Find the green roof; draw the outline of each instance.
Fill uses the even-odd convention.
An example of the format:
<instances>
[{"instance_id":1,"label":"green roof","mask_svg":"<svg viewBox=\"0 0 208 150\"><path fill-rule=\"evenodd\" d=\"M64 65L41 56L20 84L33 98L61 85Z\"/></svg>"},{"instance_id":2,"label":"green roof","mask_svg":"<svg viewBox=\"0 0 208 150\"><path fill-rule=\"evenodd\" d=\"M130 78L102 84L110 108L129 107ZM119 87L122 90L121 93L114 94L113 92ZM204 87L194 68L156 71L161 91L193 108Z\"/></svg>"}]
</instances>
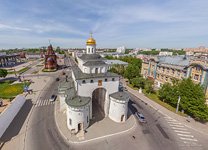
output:
<instances>
[{"instance_id":1,"label":"green roof","mask_svg":"<svg viewBox=\"0 0 208 150\"><path fill-rule=\"evenodd\" d=\"M74 74L74 75L77 80L82 79L98 78L113 77L119 77L120 75L110 72L103 73L99 73L97 74L93 73L89 74L85 73L82 72L79 67L75 66L71 68L73 69L72 70Z\"/></svg>"},{"instance_id":2,"label":"green roof","mask_svg":"<svg viewBox=\"0 0 208 150\"><path fill-rule=\"evenodd\" d=\"M84 106L88 104L91 100L91 98L90 97L86 97L76 96L72 98L68 97L67 97L65 101L66 101L67 104L71 107L76 107L76 108Z\"/></svg>"},{"instance_id":3,"label":"green roof","mask_svg":"<svg viewBox=\"0 0 208 150\"><path fill-rule=\"evenodd\" d=\"M113 98L118 100L123 101L129 100L129 95L127 93L123 92L116 92L109 95L109 96Z\"/></svg>"}]
</instances>

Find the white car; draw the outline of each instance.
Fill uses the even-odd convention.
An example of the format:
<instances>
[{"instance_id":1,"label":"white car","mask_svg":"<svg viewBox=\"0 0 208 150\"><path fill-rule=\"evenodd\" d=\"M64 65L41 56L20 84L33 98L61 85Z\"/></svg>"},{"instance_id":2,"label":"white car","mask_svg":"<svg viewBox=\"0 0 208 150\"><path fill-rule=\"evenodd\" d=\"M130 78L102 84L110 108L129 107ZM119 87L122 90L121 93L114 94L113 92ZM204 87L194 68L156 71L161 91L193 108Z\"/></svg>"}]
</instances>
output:
<instances>
[{"instance_id":1,"label":"white car","mask_svg":"<svg viewBox=\"0 0 208 150\"><path fill-rule=\"evenodd\" d=\"M54 102L56 100L57 96L56 95L52 95L50 99L48 99L52 102Z\"/></svg>"},{"instance_id":2,"label":"white car","mask_svg":"<svg viewBox=\"0 0 208 150\"><path fill-rule=\"evenodd\" d=\"M138 119L141 123L146 123L145 117L143 116L144 115L138 112L135 113L135 114Z\"/></svg>"}]
</instances>

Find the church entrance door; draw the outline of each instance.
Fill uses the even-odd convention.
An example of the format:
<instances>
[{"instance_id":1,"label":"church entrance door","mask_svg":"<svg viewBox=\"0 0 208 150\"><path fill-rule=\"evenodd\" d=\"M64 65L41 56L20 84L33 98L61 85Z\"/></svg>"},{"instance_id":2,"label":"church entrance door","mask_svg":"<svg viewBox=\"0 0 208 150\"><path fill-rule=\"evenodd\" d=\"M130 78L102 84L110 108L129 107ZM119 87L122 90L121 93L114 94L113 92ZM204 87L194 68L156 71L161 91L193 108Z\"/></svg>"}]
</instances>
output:
<instances>
[{"instance_id":1,"label":"church entrance door","mask_svg":"<svg viewBox=\"0 0 208 150\"><path fill-rule=\"evenodd\" d=\"M104 106L105 106L106 93L106 89L102 88L98 88L94 90L92 94L92 112L93 118L94 116L97 121L102 120L105 116L105 110Z\"/></svg>"},{"instance_id":2,"label":"church entrance door","mask_svg":"<svg viewBox=\"0 0 208 150\"><path fill-rule=\"evenodd\" d=\"M122 115L121 118L121 122L124 122L124 115Z\"/></svg>"}]
</instances>

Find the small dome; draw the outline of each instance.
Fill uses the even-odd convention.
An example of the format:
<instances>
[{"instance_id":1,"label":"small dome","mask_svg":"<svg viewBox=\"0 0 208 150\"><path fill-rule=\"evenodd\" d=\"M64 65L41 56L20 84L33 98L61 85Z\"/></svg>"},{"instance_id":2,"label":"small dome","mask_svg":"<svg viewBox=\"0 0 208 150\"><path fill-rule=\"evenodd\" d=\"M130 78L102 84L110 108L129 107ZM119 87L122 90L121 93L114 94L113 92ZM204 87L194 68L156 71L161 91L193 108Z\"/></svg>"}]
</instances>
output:
<instances>
[{"instance_id":1,"label":"small dome","mask_svg":"<svg viewBox=\"0 0 208 150\"><path fill-rule=\"evenodd\" d=\"M50 57L48 59L47 57L47 62L54 62L54 59Z\"/></svg>"},{"instance_id":2,"label":"small dome","mask_svg":"<svg viewBox=\"0 0 208 150\"><path fill-rule=\"evenodd\" d=\"M92 38L92 32L89 39L88 37L88 40L86 41L86 45L96 45L96 42L94 38Z\"/></svg>"}]
</instances>

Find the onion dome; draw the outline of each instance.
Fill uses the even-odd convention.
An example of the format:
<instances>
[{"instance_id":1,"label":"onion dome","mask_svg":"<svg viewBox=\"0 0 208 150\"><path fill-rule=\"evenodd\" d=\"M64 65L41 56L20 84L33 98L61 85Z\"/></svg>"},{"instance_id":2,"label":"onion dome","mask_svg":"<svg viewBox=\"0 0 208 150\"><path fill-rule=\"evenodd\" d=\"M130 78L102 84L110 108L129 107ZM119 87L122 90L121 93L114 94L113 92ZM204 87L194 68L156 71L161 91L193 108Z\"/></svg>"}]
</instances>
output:
<instances>
[{"instance_id":1,"label":"onion dome","mask_svg":"<svg viewBox=\"0 0 208 150\"><path fill-rule=\"evenodd\" d=\"M96 45L96 42L94 38L92 38L92 32L90 35L90 39L89 37L87 41L86 40L86 45Z\"/></svg>"}]
</instances>

